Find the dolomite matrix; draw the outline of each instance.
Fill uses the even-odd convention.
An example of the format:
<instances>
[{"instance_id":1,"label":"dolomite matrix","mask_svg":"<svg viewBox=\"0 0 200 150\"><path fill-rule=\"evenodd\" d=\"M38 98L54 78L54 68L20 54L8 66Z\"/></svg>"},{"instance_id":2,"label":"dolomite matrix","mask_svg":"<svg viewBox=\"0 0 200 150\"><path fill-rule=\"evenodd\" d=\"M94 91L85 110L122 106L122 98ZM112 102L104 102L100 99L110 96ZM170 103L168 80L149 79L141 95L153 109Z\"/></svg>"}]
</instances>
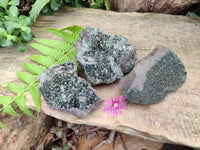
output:
<instances>
[{"instance_id":1,"label":"dolomite matrix","mask_svg":"<svg viewBox=\"0 0 200 150\"><path fill-rule=\"evenodd\" d=\"M139 61L134 68L127 76L122 79L121 78L121 83L124 95L126 95L126 99L131 101L135 103L144 104L150 104L158 102L162 100L167 94L168 93L176 90L185 82L186 78L186 73L184 65L182 62L175 53L171 50L163 46L157 46L149 55Z\"/></svg>"},{"instance_id":2,"label":"dolomite matrix","mask_svg":"<svg viewBox=\"0 0 200 150\"><path fill-rule=\"evenodd\" d=\"M114 81L123 77L124 73L128 73L134 67L136 59L137 59L135 50L134 50L133 46L129 43L127 39L120 35L102 34L102 32L103 31L94 29L88 26L80 33L79 40L75 43L76 53L76 59L80 66L83 68L88 81L92 84L94 85L101 84L108 84L114 82Z\"/></svg>"},{"instance_id":3,"label":"dolomite matrix","mask_svg":"<svg viewBox=\"0 0 200 150\"><path fill-rule=\"evenodd\" d=\"M82 118L86 117L88 113L98 108L98 107L103 101L95 92L91 86L83 79L77 76L77 65L70 61L68 61L62 64L56 65L55 65L43 71L39 77L40 82L39 87L40 90L44 97L45 102L51 107L51 108L60 110L66 112L68 112L80 118Z\"/></svg>"}]
</instances>

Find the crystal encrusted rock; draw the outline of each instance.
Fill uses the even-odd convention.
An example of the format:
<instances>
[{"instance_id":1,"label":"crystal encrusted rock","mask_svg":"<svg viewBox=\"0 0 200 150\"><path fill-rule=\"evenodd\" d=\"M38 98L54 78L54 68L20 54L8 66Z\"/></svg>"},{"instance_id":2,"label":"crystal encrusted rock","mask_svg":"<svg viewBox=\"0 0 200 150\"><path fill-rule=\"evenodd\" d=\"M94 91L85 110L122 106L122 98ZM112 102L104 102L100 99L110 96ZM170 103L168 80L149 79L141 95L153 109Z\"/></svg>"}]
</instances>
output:
<instances>
[{"instance_id":1,"label":"crystal encrusted rock","mask_svg":"<svg viewBox=\"0 0 200 150\"><path fill-rule=\"evenodd\" d=\"M56 65L55 65L43 71L39 77L40 82L39 84L39 88L44 97L45 101L51 108L60 110L66 112L68 112L80 118L84 118L90 112L96 109L103 101L95 92L91 86L83 79L77 76L77 65L71 62L72 61L68 61L62 64Z\"/></svg>"},{"instance_id":2,"label":"crystal encrusted rock","mask_svg":"<svg viewBox=\"0 0 200 150\"><path fill-rule=\"evenodd\" d=\"M168 93L176 90L185 82L186 78L186 73L184 65L182 62L175 53L171 50L163 46L157 46L149 55L139 61L138 62L132 71L125 77L121 79L121 83L124 95L126 95L126 99L131 101L135 103L144 104L150 104L158 102L162 100L167 94Z\"/></svg>"},{"instance_id":3,"label":"crystal encrusted rock","mask_svg":"<svg viewBox=\"0 0 200 150\"><path fill-rule=\"evenodd\" d=\"M79 40L75 43L76 53L76 57L77 61L82 68L84 69L87 79L90 83L94 85L101 84L108 84L114 82L114 81L123 77L124 73L128 73L134 67L136 59L137 59L135 51L133 47L128 41L127 39L120 35L112 35L102 34L102 30L96 30L88 26L80 33Z\"/></svg>"}]
</instances>

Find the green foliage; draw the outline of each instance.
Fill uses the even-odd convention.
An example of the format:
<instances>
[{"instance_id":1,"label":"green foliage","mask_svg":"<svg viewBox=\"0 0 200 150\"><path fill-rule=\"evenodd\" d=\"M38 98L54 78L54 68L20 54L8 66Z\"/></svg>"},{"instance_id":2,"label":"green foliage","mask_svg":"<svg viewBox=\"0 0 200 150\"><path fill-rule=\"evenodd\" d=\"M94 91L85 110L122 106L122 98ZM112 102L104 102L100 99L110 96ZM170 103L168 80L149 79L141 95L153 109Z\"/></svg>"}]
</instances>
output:
<instances>
[{"instance_id":1,"label":"green foliage","mask_svg":"<svg viewBox=\"0 0 200 150\"><path fill-rule=\"evenodd\" d=\"M51 28L46 28L48 29L43 29L50 32L54 34L68 42L70 44L74 44L78 39L79 35L77 34L66 32L65 33L64 29L59 30Z\"/></svg>"},{"instance_id":2,"label":"green foliage","mask_svg":"<svg viewBox=\"0 0 200 150\"><path fill-rule=\"evenodd\" d=\"M11 91L18 95L20 95L25 89L25 85L17 85L16 83L8 82L7 84L7 88Z\"/></svg>"},{"instance_id":3,"label":"green foliage","mask_svg":"<svg viewBox=\"0 0 200 150\"><path fill-rule=\"evenodd\" d=\"M1 121L0 124L0 128L4 128L4 129L8 130L8 129Z\"/></svg>"},{"instance_id":4,"label":"green foliage","mask_svg":"<svg viewBox=\"0 0 200 150\"><path fill-rule=\"evenodd\" d=\"M1 112L3 109L3 112L8 114L11 115L15 116L19 116L19 114L15 111L11 105L11 104L13 101L11 96L1 96L0 99L0 105L4 105L3 106L0 110Z\"/></svg>"},{"instance_id":5,"label":"green foliage","mask_svg":"<svg viewBox=\"0 0 200 150\"><path fill-rule=\"evenodd\" d=\"M75 0L73 1L72 2L72 6L77 7L85 7L89 8L102 9L111 10L109 4L108 0L93 0L91 4L91 1L87 0Z\"/></svg>"},{"instance_id":6,"label":"green foliage","mask_svg":"<svg viewBox=\"0 0 200 150\"><path fill-rule=\"evenodd\" d=\"M35 2L32 6L32 10L30 12L30 18L32 22L35 22L40 12L41 12L46 15L52 15L54 11L59 11L64 1L67 5L68 4L75 7L81 7L94 8L99 9L97 8L103 9L110 10L110 8L108 0L94 0L94 3L92 3L88 0L35 0Z\"/></svg>"},{"instance_id":7,"label":"green foliage","mask_svg":"<svg viewBox=\"0 0 200 150\"><path fill-rule=\"evenodd\" d=\"M35 81L37 80L37 77L33 75L26 73L20 72L22 71L17 71L16 74L19 79L29 85L30 85Z\"/></svg>"},{"instance_id":8,"label":"green foliage","mask_svg":"<svg viewBox=\"0 0 200 150\"><path fill-rule=\"evenodd\" d=\"M22 62L22 66L30 73L26 73L19 71L16 72L17 77L26 84L19 84L8 82L7 84L7 88L11 91L16 94L16 95L15 99L10 96L0 96L0 105L4 106L0 109L0 113L2 111L10 115L18 116L21 114L19 114L13 109L12 104L14 102L16 103L20 110L24 113L29 116L33 116L33 115L29 109L26 104L26 95L24 95L28 92L31 95L39 116L40 108L40 92L38 88L38 84L39 82L38 78L42 71L43 71L47 68L53 65L63 63L70 59L71 60L76 63L75 55L76 55L74 46L72 45L78 40L79 36L79 33L84 29L83 28L78 26L74 26L66 28L60 30L52 29L46 29L65 40L66 41L60 41L48 39L34 39L39 43L33 43L29 45L31 46L39 51L45 55L33 55L27 58L34 61L40 65L31 64L24 62ZM5 128L6 130L6 128L1 121L0 123L0 127ZM69 31L70 32L65 32L65 30ZM79 70L81 70L79 65Z\"/></svg>"},{"instance_id":9,"label":"green foliage","mask_svg":"<svg viewBox=\"0 0 200 150\"><path fill-rule=\"evenodd\" d=\"M106 10L110 10L110 8L108 0L95 0L94 2L95 4L90 7L92 8L99 9L99 8L103 9L103 7L106 7Z\"/></svg>"},{"instance_id":10,"label":"green foliage","mask_svg":"<svg viewBox=\"0 0 200 150\"><path fill-rule=\"evenodd\" d=\"M26 115L34 117L33 116L33 115L29 109L28 108L26 104L26 99L24 94L21 94L21 95L17 97L15 101L22 112L23 111Z\"/></svg>"},{"instance_id":11,"label":"green foliage","mask_svg":"<svg viewBox=\"0 0 200 150\"><path fill-rule=\"evenodd\" d=\"M37 18L37 17L45 5L49 3L50 0L36 0L36 1L32 6L32 10L30 12L30 16L29 16L31 20L31 21L35 22Z\"/></svg>"},{"instance_id":12,"label":"green foliage","mask_svg":"<svg viewBox=\"0 0 200 150\"><path fill-rule=\"evenodd\" d=\"M17 7L15 6L19 5L19 0L1 0L0 3L0 46L3 47L7 47L11 46L15 43L17 43L18 47L18 50L21 52L25 51L25 46L24 44L32 39L32 36L30 27L31 21L29 17L22 15L19 16L19 11Z\"/></svg>"},{"instance_id":13,"label":"green foliage","mask_svg":"<svg viewBox=\"0 0 200 150\"><path fill-rule=\"evenodd\" d=\"M39 115L40 109L40 105L41 107L40 102L40 92L37 86L37 84L33 84L33 85L28 87L27 90L31 95L34 103L38 112L38 116Z\"/></svg>"},{"instance_id":14,"label":"green foliage","mask_svg":"<svg viewBox=\"0 0 200 150\"><path fill-rule=\"evenodd\" d=\"M40 75L42 71L44 71L46 68L40 65L35 65L24 62L22 62L22 65L26 70L35 75Z\"/></svg>"},{"instance_id":15,"label":"green foliage","mask_svg":"<svg viewBox=\"0 0 200 150\"><path fill-rule=\"evenodd\" d=\"M55 62L52 58L48 56L38 55L33 55L27 58L31 60L32 60L46 67L47 68L53 65L54 63L55 65Z\"/></svg>"},{"instance_id":16,"label":"green foliage","mask_svg":"<svg viewBox=\"0 0 200 150\"><path fill-rule=\"evenodd\" d=\"M199 16L193 12L189 11L188 14L188 16L193 17L200 17L200 16Z\"/></svg>"},{"instance_id":17,"label":"green foliage","mask_svg":"<svg viewBox=\"0 0 200 150\"><path fill-rule=\"evenodd\" d=\"M42 13L46 15L49 15L53 14L54 11L56 11L60 10L62 3L63 3L62 0L50 0L50 2L46 5L45 6L42 10Z\"/></svg>"}]
</instances>

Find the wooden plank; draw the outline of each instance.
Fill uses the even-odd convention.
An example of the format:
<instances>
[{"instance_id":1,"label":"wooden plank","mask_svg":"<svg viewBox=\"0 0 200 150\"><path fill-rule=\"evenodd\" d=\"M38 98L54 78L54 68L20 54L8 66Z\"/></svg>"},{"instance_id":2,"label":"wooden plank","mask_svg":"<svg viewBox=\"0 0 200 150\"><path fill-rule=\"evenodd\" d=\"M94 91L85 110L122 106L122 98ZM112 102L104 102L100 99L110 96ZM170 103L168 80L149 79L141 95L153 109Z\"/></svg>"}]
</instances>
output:
<instances>
[{"instance_id":1,"label":"wooden plank","mask_svg":"<svg viewBox=\"0 0 200 150\"><path fill-rule=\"evenodd\" d=\"M56 37L49 33L39 30L43 28L55 28L60 29L70 25L79 25L86 27L87 25L104 30L104 33L116 34L120 34L126 37L134 46L137 52L138 60L144 57L158 45L163 45L174 50L175 52L181 59L185 65L187 73L186 83L175 92L168 94L162 102L151 105L140 105L128 102L128 109L123 111L123 114L115 118L109 117L103 111L103 105L98 109L91 113L84 119L79 119L71 115L55 110L51 110L44 102L43 97L41 101L43 112L51 116L73 123L95 125L141 137L162 142L168 142L186 145L193 147L200 147L200 78L200 20L182 16L176 16L159 14L139 13L121 13L92 9L74 8L64 7L61 12L56 13L52 16L40 16L35 24L32 28L32 30L36 38L49 38L56 39ZM24 70L20 64L25 58L38 52L28 46L25 53L18 53L16 47L6 48L1 48L0 63L0 95L8 95L10 92L5 88L6 84L6 81L18 81L14 72L18 70ZM98 94L104 99L108 99L112 96L116 97L121 95L122 93L121 87L118 81L109 85L96 86L94 87ZM31 108L35 109L29 94L28 97L27 105Z\"/></svg>"}]
</instances>

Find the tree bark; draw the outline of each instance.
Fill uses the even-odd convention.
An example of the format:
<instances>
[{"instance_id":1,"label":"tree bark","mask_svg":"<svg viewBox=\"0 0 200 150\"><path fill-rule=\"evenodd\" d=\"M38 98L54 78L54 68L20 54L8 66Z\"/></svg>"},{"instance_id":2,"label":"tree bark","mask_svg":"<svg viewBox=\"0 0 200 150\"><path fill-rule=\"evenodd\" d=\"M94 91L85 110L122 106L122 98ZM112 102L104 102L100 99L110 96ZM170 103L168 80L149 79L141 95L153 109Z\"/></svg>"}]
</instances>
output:
<instances>
[{"instance_id":1,"label":"tree bark","mask_svg":"<svg viewBox=\"0 0 200 150\"><path fill-rule=\"evenodd\" d=\"M200 3L200 0L108 0L111 8L113 10L123 12L134 12L132 11L139 12L150 12L159 13L174 14L178 14L184 11L184 10L189 9L192 5Z\"/></svg>"}]
</instances>

